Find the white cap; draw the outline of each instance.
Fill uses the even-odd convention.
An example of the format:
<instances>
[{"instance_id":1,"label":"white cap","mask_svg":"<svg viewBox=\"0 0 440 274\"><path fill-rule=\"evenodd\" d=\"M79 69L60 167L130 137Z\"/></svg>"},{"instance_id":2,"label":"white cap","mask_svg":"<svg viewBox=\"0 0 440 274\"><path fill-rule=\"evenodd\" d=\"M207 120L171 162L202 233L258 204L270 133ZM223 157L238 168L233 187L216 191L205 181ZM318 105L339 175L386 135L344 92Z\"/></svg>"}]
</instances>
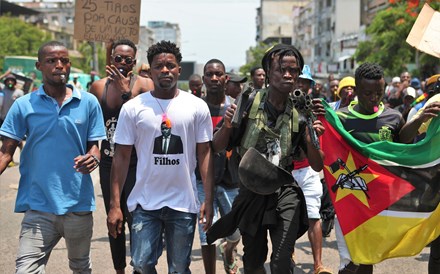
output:
<instances>
[{"instance_id":1,"label":"white cap","mask_svg":"<svg viewBox=\"0 0 440 274\"><path fill-rule=\"evenodd\" d=\"M393 84L396 83L400 83L400 77L397 76L392 78L392 82Z\"/></svg>"},{"instance_id":2,"label":"white cap","mask_svg":"<svg viewBox=\"0 0 440 274\"><path fill-rule=\"evenodd\" d=\"M416 90L412 87L407 87L404 92L404 96L413 96L411 97L416 98Z\"/></svg>"}]
</instances>

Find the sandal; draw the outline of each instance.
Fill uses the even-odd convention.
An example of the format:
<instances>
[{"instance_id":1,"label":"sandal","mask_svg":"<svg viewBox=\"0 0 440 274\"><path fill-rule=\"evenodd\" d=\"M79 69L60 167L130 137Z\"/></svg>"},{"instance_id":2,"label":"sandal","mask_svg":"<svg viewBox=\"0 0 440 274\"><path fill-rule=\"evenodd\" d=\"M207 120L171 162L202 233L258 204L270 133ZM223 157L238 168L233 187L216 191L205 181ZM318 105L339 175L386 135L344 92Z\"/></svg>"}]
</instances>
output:
<instances>
[{"instance_id":1,"label":"sandal","mask_svg":"<svg viewBox=\"0 0 440 274\"><path fill-rule=\"evenodd\" d=\"M314 273L317 274L333 274L333 272L331 270L327 269L322 265L320 266L316 269Z\"/></svg>"},{"instance_id":2,"label":"sandal","mask_svg":"<svg viewBox=\"0 0 440 274\"><path fill-rule=\"evenodd\" d=\"M224 253L224 252L227 242L225 242L220 245L219 246L220 252L223 260L224 268L226 272L226 274L235 274L239 273L238 270L238 266L237 261L236 254L233 254L234 258L234 262L232 264L228 264L226 257Z\"/></svg>"}]
</instances>

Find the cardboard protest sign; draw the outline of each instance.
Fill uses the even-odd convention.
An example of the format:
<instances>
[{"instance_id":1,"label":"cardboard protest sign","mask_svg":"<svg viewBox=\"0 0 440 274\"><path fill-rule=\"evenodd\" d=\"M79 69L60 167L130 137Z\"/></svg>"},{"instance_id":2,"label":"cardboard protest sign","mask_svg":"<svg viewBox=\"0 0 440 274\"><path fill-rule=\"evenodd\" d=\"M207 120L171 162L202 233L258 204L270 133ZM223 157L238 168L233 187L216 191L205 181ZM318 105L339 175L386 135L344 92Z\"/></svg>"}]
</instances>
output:
<instances>
[{"instance_id":1,"label":"cardboard protest sign","mask_svg":"<svg viewBox=\"0 0 440 274\"><path fill-rule=\"evenodd\" d=\"M74 38L79 40L96 41L103 41L116 40L122 38L129 39L135 43L138 43L139 37L140 0L126 0L122 1L112 0L76 0L75 13Z\"/></svg>"},{"instance_id":2,"label":"cardboard protest sign","mask_svg":"<svg viewBox=\"0 0 440 274\"><path fill-rule=\"evenodd\" d=\"M427 4L425 4L417 18L406 40L407 43L421 51L436 57L440 58L440 12L437 12L433 9Z\"/></svg>"}]
</instances>

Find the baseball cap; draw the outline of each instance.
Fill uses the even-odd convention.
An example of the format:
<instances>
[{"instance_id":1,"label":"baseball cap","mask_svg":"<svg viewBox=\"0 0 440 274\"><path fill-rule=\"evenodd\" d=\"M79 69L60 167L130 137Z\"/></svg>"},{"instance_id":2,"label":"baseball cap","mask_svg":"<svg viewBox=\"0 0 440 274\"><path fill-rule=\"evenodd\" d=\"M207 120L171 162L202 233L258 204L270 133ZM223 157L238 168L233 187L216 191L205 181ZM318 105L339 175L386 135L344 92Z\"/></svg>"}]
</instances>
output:
<instances>
[{"instance_id":1,"label":"baseball cap","mask_svg":"<svg viewBox=\"0 0 440 274\"><path fill-rule=\"evenodd\" d=\"M412 78L410 84L410 86L416 89L419 89L421 85L420 80L417 78Z\"/></svg>"},{"instance_id":2,"label":"baseball cap","mask_svg":"<svg viewBox=\"0 0 440 274\"><path fill-rule=\"evenodd\" d=\"M304 65L303 69L300 76L298 77L300 78L310 80L312 82L312 86L315 85L315 81L312 76L310 68L308 65Z\"/></svg>"},{"instance_id":3,"label":"baseball cap","mask_svg":"<svg viewBox=\"0 0 440 274\"><path fill-rule=\"evenodd\" d=\"M400 83L400 77L396 76L397 77L393 77L392 80L392 84L399 83Z\"/></svg>"},{"instance_id":4,"label":"baseball cap","mask_svg":"<svg viewBox=\"0 0 440 274\"><path fill-rule=\"evenodd\" d=\"M407 87L403 93L404 93L404 96L413 96L411 97L416 98L416 90L412 87Z\"/></svg>"},{"instance_id":5,"label":"baseball cap","mask_svg":"<svg viewBox=\"0 0 440 274\"><path fill-rule=\"evenodd\" d=\"M246 76L242 76L235 74L231 73L227 73L227 74L229 77L229 81L237 83L243 83L247 82L247 78Z\"/></svg>"}]
</instances>

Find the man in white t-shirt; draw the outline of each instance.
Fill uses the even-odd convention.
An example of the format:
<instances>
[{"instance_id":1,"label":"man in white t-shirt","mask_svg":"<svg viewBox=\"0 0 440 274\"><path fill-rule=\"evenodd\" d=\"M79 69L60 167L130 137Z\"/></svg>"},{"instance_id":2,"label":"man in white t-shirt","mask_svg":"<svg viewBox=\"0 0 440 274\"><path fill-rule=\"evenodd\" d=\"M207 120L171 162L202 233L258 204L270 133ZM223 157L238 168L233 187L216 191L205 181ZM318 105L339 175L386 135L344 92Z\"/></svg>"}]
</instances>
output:
<instances>
[{"instance_id":1,"label":"man in white t-shirt","mask_svg":"<svg viewBox=\"0 0 440 274\"><path fill-rule=\"evenodd\" d=\"M154 90L140 95L125 103L121 110L114 138L116 145L111 174L111 199L108 220L109 233L115 238L119 232L123 219L119 204L119 199L127 171L132 148L135 147L138 159L135 185L127 201L128 210L133 214L132 235L132 264L135 271L142 273L156 273L155 266L162 252L162 232L165 232L169 273L189 273L190 257L198 212L200 211L200 221L205 223L205 231L211 226L213 213L213 189L212 154L210 144L212 137L212 124L209 109L203 100L177 88L177 82L181 71L180 62L182 58L179 48L172 42L161 41L150 47L147 54L151 69L151 77L154 83ZM181 140L182 150L175 151L170 149L155 149L155 138L163 136L163 125ZM197 158L206 196L201 206L198 201L195 176L196 158Z\"/></svg>"}]
</instances>

